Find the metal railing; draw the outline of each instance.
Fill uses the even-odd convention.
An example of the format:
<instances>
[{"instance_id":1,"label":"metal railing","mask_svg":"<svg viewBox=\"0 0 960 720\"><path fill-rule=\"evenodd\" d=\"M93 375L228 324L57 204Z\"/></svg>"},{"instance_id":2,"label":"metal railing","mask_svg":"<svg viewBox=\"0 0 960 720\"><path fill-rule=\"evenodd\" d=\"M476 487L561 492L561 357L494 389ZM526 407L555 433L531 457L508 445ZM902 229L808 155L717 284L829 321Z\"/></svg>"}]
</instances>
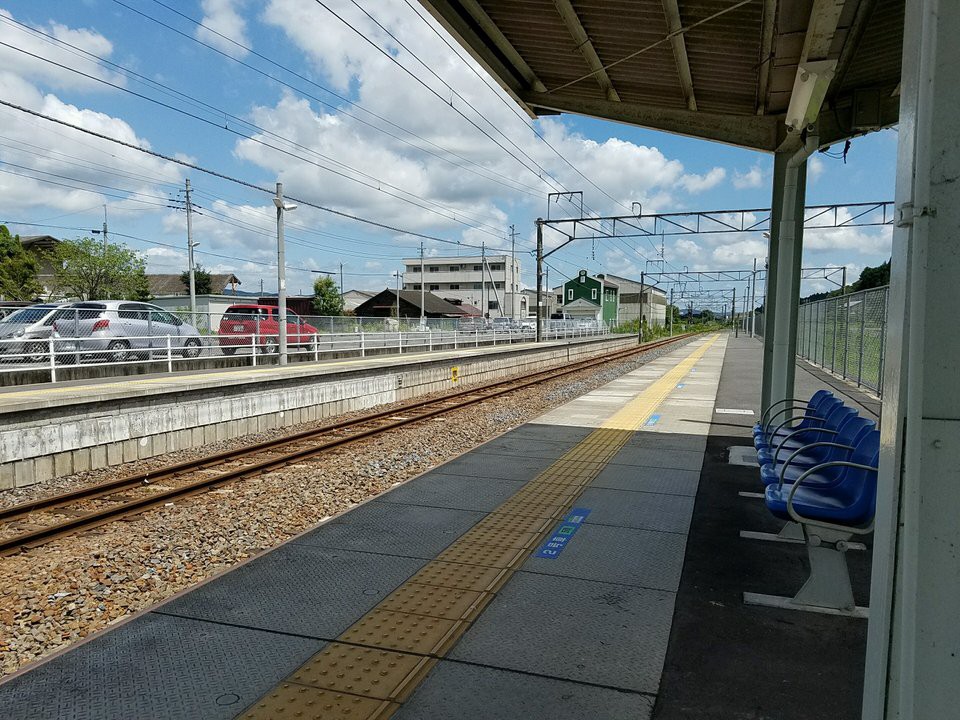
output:
<instances>
[{"instance_id":1,"label":"metal railing","mask_svg":"<svg viewBox=\"0 0 960 720\"><path fill-rule=\"evenodd\" d=\"M212 359L236 358L252 366L276 362L279 349L278 323L235 318L214 313L164 312L151 317L122 318L63 308L21 334L0 338L0 374L43 370L50 381L57 382L58 373L71 368L144 366L144 372L173 371L186 365L209 366ZM419 319L344 317L295 317L288 325L288 356L314 362L335 357L377 354L425 352L534 341L536 332L530 323L489 324L482 320L429 319L421 325ZM544 339L559 339L609 335L608 327L576 321L551 320L544 324ZM176 323L163 315L176 316Z\"/></svg>"},{"instance_id":2,"label":"metal railing","mask_svg":"<svg viewBox=\"0 0 960 720\"><path fill-rule=\"evenodd\" d=\"M797 355L811 363L854 383L859 387L869 388L881 396L887 314L888 287L880 287L803 304L799 307L797 338Z\"/></svg>"}]
</instances>

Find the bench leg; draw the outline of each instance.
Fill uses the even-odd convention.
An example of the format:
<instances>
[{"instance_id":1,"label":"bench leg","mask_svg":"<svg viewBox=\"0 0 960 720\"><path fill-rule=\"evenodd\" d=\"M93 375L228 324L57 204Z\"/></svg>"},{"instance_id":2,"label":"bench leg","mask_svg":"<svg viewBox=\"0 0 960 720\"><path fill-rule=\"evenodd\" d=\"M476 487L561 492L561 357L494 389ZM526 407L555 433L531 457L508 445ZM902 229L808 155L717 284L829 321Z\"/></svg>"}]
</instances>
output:
<instances>
[{"instance_id":1,"label":"bench leg","mask_svg":"<svg viewBox=\"0 0 960 720\"><path fill-rule=\"evenodd\" d=\"M847 611L852 611L855 606L846 559L846 541L851 535L821 528L806 529L807 539L807 548L811 571L810 576L792 601L802 605L809 605Z\"/></svg>"},{"instance_id":2,"label":"bench leg","mask_svg":"<svg viewBox=\"0 0 960 720\"><path fill-rule=\"evenodd\" d=\"M800 544L805 542L802 528L799 523L788 521L778 533L772 533L756 531L740 531L740 537L745 539L791 543Z\"/></svg>"},{"instance_id":3,"label":"bench leg","mask_svg":"<svg viewBox=\"0 0 960 720\"><path fill-rule=\"evenodd\" d=\"M845 554L848 549L859 549L862 545L847 541L851 534L820 528L803 528L806 535L806 542L810 564L810 576L793 598L748 592L743 593L744 604L864 618L868 617L868 608L855 606Z\"/></svg>"}]
</instances>

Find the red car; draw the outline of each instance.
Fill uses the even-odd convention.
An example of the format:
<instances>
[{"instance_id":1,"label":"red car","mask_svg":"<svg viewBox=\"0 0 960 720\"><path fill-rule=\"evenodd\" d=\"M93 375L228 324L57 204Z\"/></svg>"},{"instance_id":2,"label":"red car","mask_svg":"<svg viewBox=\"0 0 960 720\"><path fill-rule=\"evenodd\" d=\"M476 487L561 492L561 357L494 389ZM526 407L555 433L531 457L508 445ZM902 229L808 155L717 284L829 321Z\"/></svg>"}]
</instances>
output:
<instances>
[{"instance_id":1,"label":"red car","mask_svg":"<svg viewBox=\"0 0 960 720\"><path fill-rule=\"evenodd\" d=\"M233 355L239 347L251 346L255 337L259 353L275 353L279 351L279 331L278 308L274 306L255 304L237 305L229 306L219 323L219 343L224 355ZM309 347L318 333L318 329L307 323L294 313L287 309L287 337L288 347L302 346Z\"/></svg>"}]
</instances>

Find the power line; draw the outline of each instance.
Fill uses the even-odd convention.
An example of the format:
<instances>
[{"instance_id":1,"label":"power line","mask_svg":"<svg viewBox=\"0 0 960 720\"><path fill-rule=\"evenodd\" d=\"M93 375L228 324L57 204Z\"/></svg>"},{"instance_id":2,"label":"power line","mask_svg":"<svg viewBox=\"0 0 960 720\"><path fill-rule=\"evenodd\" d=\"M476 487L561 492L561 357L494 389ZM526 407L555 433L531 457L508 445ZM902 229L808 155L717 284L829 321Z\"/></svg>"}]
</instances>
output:
<instances>
[{"instance_id":1,"label":"power line","mask_svg":"<svg viewBox=\"0 0 960 720\"><path fill-rule=\"evenodd\" d=\"M58 124L103 140L144 153L187 168L273 196L273 190L182 159L160 153L68 122L10 102L0 98L0 105ZM481 248L481 246L460 241L452 240L396 227L385 223L324 206L305 199L288 196L290 201L341 217L372 226L410 236L463 247ZM506 249L496 248L505 253Z\"/></svg>"},{"instance_id":2,"label":"power line","mask_svg":"<svg viewBox=\"0 0 960 720\"><path fill-rule=\"evenodd\" d=\"M283 65L170 6L158 0L152 1L182 18L278 68L374 118L473 167L465 167L433 151L415 144L404 138L348 112L343 109L219 49L119 0L112 0L117 4L223 57L326 107L418 150L461 169L514 190L542 198L542 192L537 188L491 169L467 157L445 148L348 98ZM516 185L527 189L521 190Z\"/></svg>"},{"instance_id":3,"label":"power line","mask_svg":"<svg viewBox=\"0 0 960 720\"><path fill-rule=\"evenodd\" d=\"M435 209L383 189L380 185L384 185L428 203L443 206L409 192L319 153L307 147L271 132L254 124L231 115L212 106L207 106L240 123L246 124L261 132L278 138L283 141L347 168L351 171L376 181L376 186L282 148L190 112L109 81L70 67L1 41L0 45L113 88L173 111L289 156L308 163L334 174L448 219L498 238L502 237L502 233L493 230L491 226L478 221L481 227L456 218L456 210L443 208L452 214L448 215ZM468 213L460 213L468 217Z\"/></svg>"},{"instance_id":4,"label":"power line","mask_svg":"<svg viewBox=\"0 0 960 720\"><path fill-rule=\"evenodd\" d=\"M402 70L446 105L452 109L472 126L489 139L524 167L538 177L554 191L559 186L562 190L566 190L561 183L552 178L546 170L514 144L517 149L529 159L538 168L539 172L526 164L516 155L453 104L447 101L421 78L403 65L390 53L382 49L375 42L333 10L322 0L313 0L326 10L381 54ZM550 180L543 178L545 173ZM513 142L504 136L508 142Z\"/></svg>"},{"instance_id":5,"label":"power line","mask_svg":"<svg viewBox=\"0 0 960 720\"><path fill-rule=\"evenodd\" d=\"M588 183L609 199L624 208L630 210L624 203L616 199L583 173L564 155L559 151L532 125L528 123L528 119L518 110L514 104L504 98L500 91L483 75L476 70L468 59L463 56L457 48L446 39L410 0L403 0L407 5L442 42L457 56L472 73L482 81L501 102L506 107L552 151L562 161Z\"/></svg>"},{"instance_id":6,"label":"power line","mask_svg":"<svg viewBox=\"0 0 960 720\"><path fill-rule=\"evenodd\" d=\"M398 38L355 0L350 0L356 7L417 61L432 75L482 119L496 132L515 148L526 158L536 166L541 173L545 173L553 180L563 188L562 184L492 122L458 91L448 83L427 63L423 61L420 57ZM399 63L393 56L389 55L393 62L412 75L410 71ZM368 40L371 44L380 49L372 40ZM359 31L351 26L355 33ZM327 6L318 0L321 5ZM341 17L341 22L345 22ZM421 83L426 87L425 83Z\"/></svg>"}]
</instances>

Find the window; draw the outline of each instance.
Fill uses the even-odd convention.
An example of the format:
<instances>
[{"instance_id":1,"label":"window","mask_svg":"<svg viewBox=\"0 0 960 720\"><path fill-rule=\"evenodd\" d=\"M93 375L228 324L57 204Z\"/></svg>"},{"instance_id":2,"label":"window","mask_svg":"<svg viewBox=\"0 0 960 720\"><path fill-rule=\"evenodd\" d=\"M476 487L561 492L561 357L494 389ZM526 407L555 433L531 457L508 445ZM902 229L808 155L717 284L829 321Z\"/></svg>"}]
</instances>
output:
<instances>
[{"instance_id":1,"label":"window","mask_svg":"<svg viewBox=\"0 0 960 720\"><path fill-rule=\"evenodd\" d=\"M504 269L504 264L502 263L495 263L490 265L491 271L503 271Z\"/></svg>"},{"instance_id":2,"label":"window","mask_svg":"<svg viewBox=\"0 0 960 720\"><path fill-rule=\"evenodd\" d=\"M596 301L598 293L596 288L591 289L591 299Z\"/></svg>"},{"instance_id":3,"label":"window","mask_svg":"<svg viewBox=\"0 0 960 720\"><path fill-rule=\"evenodd\" d=\"M432 273L441 271L439 266L428 266L427 270Z\"/></svg>"},{"instance_id":4,"label":"window","mask_svg":"<svg viewBox=\"0 0 960 720\"><path fill-rule=\"evenodd\" d=\"M585 283L586 277L586 275L584 274L580 274L578 277L578 279L581 284Z\"/></svg>"},{"instance_id":5,"label":"window","mask_svg":"<svg viewBox=\"0 0 960 720\"><path fill-rule=\"evenodd\" d=\"M406 267L406 271L412 273L419 273L420 271L420 266L418 265L409 265Z\"/></svg>"},{"instance_id":6,"label":"window","mask_svg":"<svg viewBox=\"0 0 960 720\"><path fill-rule=\"evenodd\" d=\"M499 304L500 303L495 300L490 300L488 303L488 309L491 310L495 310L499 309Z\"/></svg>"},{"instance_id":7,"label":"window","mask_svg":"<svg viewBox=\"0 0 960 720\"><path fill-rule=\"evenodd\" d=\"M483 266L481 265L473 265L473 271L476 272L482 272L483 270Z\"/></svg>"},{"instance_id":8,"label":"window","mask_svg":"<svg viewBox=\"0 0 960 720\"><path fill-rule=\"evenodd\" d=\"M474 283L473 285L473 289L476 290L481 290L482 288L482 284L480 283Z\"/></svg>"},{"instance_id":9,"label":"window","mask_svg":"<svg viewBox=\"0 0 960 720\"><path fill-rule=\"evenodd\" d=\"M504 283L499 281L498 280L495 284L496 289L504 289Z\"/></svg>"},{"instance_id":10,"label":"window","mask_svg":"<svg viewBox=\"0 0 960 720\"><path fill-rule=\"evenodd\" d=\"M458 284L450 284L449 289L454 290L458 290L460 289L460 285Z\"/></svg>"},{"instance_id":11,"label":"window","mask_svg":"<svg viewBox=\"0 0 960 720\"><path fill-rule=\"evenodd\" d=\"M572 288L568 290L568 300L573 300L574 292Z\"/></svg>"},{"instance_id":12,"label":"window","mask_svg":"<svg viewBox=\"0 0 960 720\"><path fill-rule=\"evenodd\" d=\"M557 304L562 304L563 300L563 296L562 294L556 296Z\"/></svg>"},{"instance_id":13,"label":"window","mask_svg":"<svg viewBox=\"0 0 960 720\"><path fill-rule=\"evenodd\" d=\"M450 265L447 269L451 272L459 272L461 268L461 266L457 265Z\"/></svg>"},{"instance_id":14,"label":"window","mask_svg":"<svg viewBox=\"0 0 960 720\"><path fill-rule=\"evenodd\" d=\"M437 284L432 284L428 287L430 291L438 291L441 287Z\"/></svg>"},{"instance_id":15,"label":"window","mask_svg":"<svg viewBox=\"0 0 960 720\"><path fill-rule=\"evenodd\" d=\"M421 288L421 284L419 283L417 283L412 285L412 289L415 290L420 290Z\"/></svg>"}]
</instances>

